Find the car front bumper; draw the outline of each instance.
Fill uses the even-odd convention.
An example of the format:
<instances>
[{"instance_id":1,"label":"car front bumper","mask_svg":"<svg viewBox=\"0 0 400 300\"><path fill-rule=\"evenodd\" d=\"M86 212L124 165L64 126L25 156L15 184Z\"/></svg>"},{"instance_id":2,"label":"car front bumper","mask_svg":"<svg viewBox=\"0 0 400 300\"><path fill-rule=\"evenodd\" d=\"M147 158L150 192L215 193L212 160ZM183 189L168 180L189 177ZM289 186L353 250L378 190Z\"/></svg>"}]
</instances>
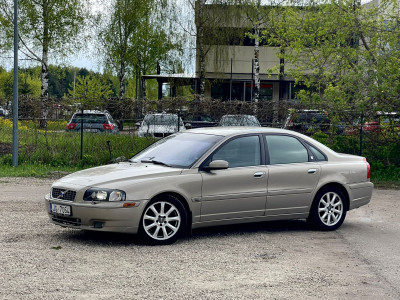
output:
<instances>
[{"instance_id":1,"label":"car front bumper","mask_svg":"<svg viewBox=\"0 0 400 300\"><path fill-rule=\"evenodd\" d=\"M142 212L148 201L135 201L113 202L75 202L62 200L51 198L49 194L45 196L45 203L47 212L51 222L60 226L78 229L98 231L129 233L136 234L138 231ZM50 206L55 204L65 206L69 206L71 211L70 215L64 215L51 212ZM134 206L123 207L124 204L128 204L133 205L134 202Z\"/></svg>"}]
</instances>

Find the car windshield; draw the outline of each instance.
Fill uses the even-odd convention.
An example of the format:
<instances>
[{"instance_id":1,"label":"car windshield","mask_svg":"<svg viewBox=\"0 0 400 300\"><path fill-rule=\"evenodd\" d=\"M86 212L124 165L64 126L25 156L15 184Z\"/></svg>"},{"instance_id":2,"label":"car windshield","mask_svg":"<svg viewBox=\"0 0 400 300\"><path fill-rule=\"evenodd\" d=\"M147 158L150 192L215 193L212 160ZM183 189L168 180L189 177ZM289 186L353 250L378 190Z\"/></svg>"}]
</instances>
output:
<instances>
[{"instance_id":1,"label":"car windshield","mask_svg":"<svg viewBox=\"0 0 400 300\"><path fill-rule=\"evenodd\" d=\"M103 114L75 114L73 117L71 122L74 123L80 123L83 117L83 123L107 123L107 117Z\"/></svg>"},{"instance_id":2,"label":"car windshield","mask_svg":"<svg viewBox=\"0 0 400 300\"><path fill-rule=\"evenodd\" d=\"M208 150L220 140L224 137L215 135L188 133L178 133L158 141L133 157L130 161L139 163L140 162L152 162L173 167L185 168L189 168Z\"/></svg>"},{"instance_id":3,"label":"car windshield","mask_svg":"<svg viewBox=\"0 0 400 300\"><path fill-rule=\"evenodd\" d=\"M175 115L146 115L143 121L144 124L149 125L169 125L169 126L173 125L177 125L177 123L178 117Z\"/></svg>"},{"instance_id":4,"label":"car windshield","mask_svg":"<svg viewBox=\"0 0 400 300\"><path fill-rule=\"evenodd\" d=\"M230 116L225 116L221 119L220 124L220 126L260 126L260 124L257 119L253 116L247 115L234 115Z\"/></svg>"}]
</instances>

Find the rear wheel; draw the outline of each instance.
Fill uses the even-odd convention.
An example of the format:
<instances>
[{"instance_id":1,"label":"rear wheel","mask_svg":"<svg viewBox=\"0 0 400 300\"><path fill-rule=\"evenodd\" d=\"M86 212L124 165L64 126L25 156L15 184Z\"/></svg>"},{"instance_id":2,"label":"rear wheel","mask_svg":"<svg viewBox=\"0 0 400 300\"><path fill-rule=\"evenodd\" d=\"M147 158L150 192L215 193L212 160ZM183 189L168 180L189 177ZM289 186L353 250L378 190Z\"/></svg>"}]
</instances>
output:
<instances>
[{"instance_id":1,"label":"rear wheel","mask_svg":"<svg viewBox=\"0 0 400 300\"><path fill-rule=\"evenodd\" d=\"M346 204L346 199L342 191L334 187L327 187L318 192L314 200L310 213L308 220L309 221L320 229L326 231L335 230L341 226L346 216L347 207Z\"/></svg>"},{"instance_id":2,"label":"rear wheel","mask_svg":"<svg viewBox=\"0 0 400 300\"><path fill-rule=\"evenodd\" d=\"M184 207L178 199L170 195L164 195L151 201L144 211L141 222L140 229L141 235L146 242L146 243L154 245L164 245L173 243L181 237L186 227L187 221L187 215Z\"/></svg>"}]
</instances>

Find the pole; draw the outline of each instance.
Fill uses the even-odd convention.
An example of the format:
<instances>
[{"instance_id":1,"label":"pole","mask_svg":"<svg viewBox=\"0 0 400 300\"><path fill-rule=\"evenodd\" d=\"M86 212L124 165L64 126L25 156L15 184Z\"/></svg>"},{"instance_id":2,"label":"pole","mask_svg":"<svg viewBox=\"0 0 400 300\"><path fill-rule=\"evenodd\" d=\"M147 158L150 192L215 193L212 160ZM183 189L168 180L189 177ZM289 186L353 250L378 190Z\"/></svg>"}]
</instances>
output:
<instances>
[{"instance_id":1,"label":"pole","mask_svg":"<svg viewBox=\"0 0 400 300\"><path fill-rule=\"evenodd\" d=\"M364 117L364 113L362 110L360 121L359 138L359 156L362 156L363 154L363 129Z\"/></svg>"},{"instance_id":2,"label":"pole","mask_svg":"<svg viewBox=\"0 0 400 300\"><path fill-rule=\"evenodd\" d=\"M81 117L80 132L81 136L80 134L80 159L82 163L83 160L83 131L84 133L83 128L83 121L84 113L83 104L80 105L82 105L81 110Z\"/></svg>"},{"instance_id":3,"label":"pole","mask_svg":"<svg viewBox=\"0 0 400 300\"><path fill-rule=\"evenodd\" d=\"M18 164L18 11L17 0L14 0L14 72L13 95L13 134L12 165L17 168Z\"/></svg>"},{"instance_id":4,"label":"pole","mask_svg":"<svg viewBox=\"0 0 400 300\"><path fill-rule=\"evenodd\" d=\"M230 78L230 91L229 100L232 101L232 73L233 69L232 67L233 63L233 59L231 57L231 63Z\"/></svg>"}]
</instances>

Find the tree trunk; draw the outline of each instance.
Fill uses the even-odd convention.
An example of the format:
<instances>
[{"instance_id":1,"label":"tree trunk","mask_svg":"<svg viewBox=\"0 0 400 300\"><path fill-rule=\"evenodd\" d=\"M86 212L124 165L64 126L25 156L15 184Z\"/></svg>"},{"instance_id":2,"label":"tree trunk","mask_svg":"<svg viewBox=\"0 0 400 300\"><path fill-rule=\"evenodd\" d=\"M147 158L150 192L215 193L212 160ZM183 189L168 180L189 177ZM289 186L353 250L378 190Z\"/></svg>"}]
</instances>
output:
<instances>
[{"instance_id":1,"label":"tree trunk","mask_svg":"<svg viewBox=\"0 0 400 300\"><path fill-rule=\"evenodd\" d=\"M125 96L125 80L126 70L125 61L123 58L120 63L119 80L120 84L119 99L121 103L124 100Z\"/></svg>"},{"instance_id":2,"label":"tree trunk","mask_svg":"<svg viewBox=\"0 0 400 300\"><path fill-rule=\"evenodd\" d=\"M254 27L255 37L254 58L254 86L255 84L254 91L254 102L259 102L260 98L260 75L259 54L259 50L260 28L260 21L261 19L260 14L261 0L257 0L257 6L256 10L257 17L254 23L253 22Z\"/></svg>"},{"instance_id":3,"label":"tree trunk","mask_svg":"<svg viewBox=\"0 0 400 300\"><path fill-rule=\"evenodd\" d=\"M200 47L200 51L199 49L200 55L200 64L199 83L199 95L200 101L204 101L205 95L205 55L201 53L203 53L203 48L201 44Z\"/></svg>"},{"instance_id":4,"label":"tree trunk","mask_svg":"<svg viewBox=\"0 0 400 300\"><path fill-rule=\"evenodd\" d=\"M255 37L254 58L254 102L259 102L260 96L260 76L259 55L259 42L260 30L259 25L260 24L256 23L255 28Z\"/></svg>"},{"instance_id":5,"label":"tree trunk","mask_svg":"<svg viewBox=\"0 0 400 300\"><path fill-rule=\"evenodd\" d=\"M197 10L197 43L199 67L199 100L204 102L205 94L205 58L206 60L204 49L204 30L203 26L204 22L204 12L205 0L200 0L196 2Z\"/></svg>"}]
</instances>

